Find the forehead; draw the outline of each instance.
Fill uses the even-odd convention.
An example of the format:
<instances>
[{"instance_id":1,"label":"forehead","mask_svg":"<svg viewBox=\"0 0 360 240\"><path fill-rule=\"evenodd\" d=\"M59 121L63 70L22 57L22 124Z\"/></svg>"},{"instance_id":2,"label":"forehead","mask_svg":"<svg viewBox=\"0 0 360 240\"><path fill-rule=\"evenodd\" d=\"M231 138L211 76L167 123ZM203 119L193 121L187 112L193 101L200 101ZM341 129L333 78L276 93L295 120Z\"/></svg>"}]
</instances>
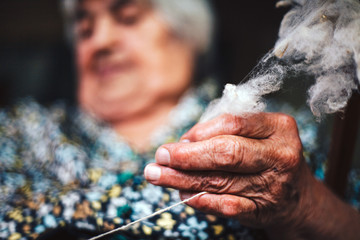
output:
<instances>
[{"instance_id":1,"label":"forehead","mask_svg":"<svg viewBox=\"0 0 360 240\"><path fill-rule=\"evenodd\" d=\"M107 9L115 7L119 8L130 4L139 4L143 2L144 4L145 0L79 0L78 3L78 8L81 9L85 9L95 11L101 9Z\"/></svg>"}]
</instances>

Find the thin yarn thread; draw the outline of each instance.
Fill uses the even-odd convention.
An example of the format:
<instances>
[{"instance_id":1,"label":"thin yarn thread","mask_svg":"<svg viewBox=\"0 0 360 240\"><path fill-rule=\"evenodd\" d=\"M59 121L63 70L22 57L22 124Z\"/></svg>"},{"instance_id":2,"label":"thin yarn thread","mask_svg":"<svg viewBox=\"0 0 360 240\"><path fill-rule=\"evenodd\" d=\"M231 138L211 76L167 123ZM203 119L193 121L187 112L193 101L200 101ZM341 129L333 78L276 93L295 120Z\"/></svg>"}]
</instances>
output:
<instances>
[{"instance_id":1,"label":"thin yarn thread","mask_svg":"<svg viewBox=\"0 0 360 240\"><path fill-rule=\"evenodd\" d=\"M202 195L206 194L208 192L201 192L193 196L182 201L160 210L157 211L149 215L134 221L128 224L112 230L99 235L91 238L87 240L94 240L99 239L103 237L114 233L120 231L125 231L135 224L145 220L153 217L169 210L177 206L185 203L193 199Z\"/></svg>"}]
</instances>

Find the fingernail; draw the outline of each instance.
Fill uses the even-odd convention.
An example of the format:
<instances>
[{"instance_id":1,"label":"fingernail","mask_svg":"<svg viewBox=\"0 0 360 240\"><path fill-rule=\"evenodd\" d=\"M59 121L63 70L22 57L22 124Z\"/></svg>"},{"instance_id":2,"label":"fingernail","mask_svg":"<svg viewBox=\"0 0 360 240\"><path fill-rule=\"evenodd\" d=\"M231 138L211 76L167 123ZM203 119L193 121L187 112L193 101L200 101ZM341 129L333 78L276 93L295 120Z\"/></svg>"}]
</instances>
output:
<instances>
[{"instance_id":1,"label":"fingernail","mask_svg":"<svg viewBox=\"0 0 360 240\"><path fill-rule=\"evenodd\" d=\"M183 143L189 143L191 141L188 139L184 139L179 142Z\"/></svg>"},{"instance_id":2,"label":"fingernail","mask_svg":"<svg viewBox=\"0 0 360 240\"><path fill-rule=\"evenodd\" d=\"M144 171L145 178L150 181L156 181L160 179L161 173L161 169L158 167L153 165L150 165L146 166L146 167Z\"/></svg>"},{"instance_id":3,"label":"fingernail","mask_svg":"<svg viewBox=\"0 0 360 240\"><path fill-rule=\"evenodd\" d=\"M168 150L162 147L157 150L155 158L156 158L156 162L159 164L164 165L169 165L170 161L170 154Z\"/></svg>"}]
</instances>

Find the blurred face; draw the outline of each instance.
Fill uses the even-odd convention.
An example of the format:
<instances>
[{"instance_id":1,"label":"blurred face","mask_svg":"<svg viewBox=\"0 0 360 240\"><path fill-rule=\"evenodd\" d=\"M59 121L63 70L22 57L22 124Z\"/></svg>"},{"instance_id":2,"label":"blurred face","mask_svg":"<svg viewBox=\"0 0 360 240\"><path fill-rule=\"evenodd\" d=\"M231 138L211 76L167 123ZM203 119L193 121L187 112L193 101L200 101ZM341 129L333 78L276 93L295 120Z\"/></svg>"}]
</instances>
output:
<instances>
[{"instance_id":1,"label":"blurred face","mask_svg":"<svg viewBox=\"0 0 360 240\"><path fill-rule=\"evenodd\" d=\"M192 75L194 58L193 50L186 44L173 36L164 22L144 1L114 0L82 0L77 13L76 27L77 37L76 49L79 78L78 100L81 106L106 121L120 121L132 116L144 114L160 104L175 103L184 91L189 87Z\"/></svg>"}]
</instances>

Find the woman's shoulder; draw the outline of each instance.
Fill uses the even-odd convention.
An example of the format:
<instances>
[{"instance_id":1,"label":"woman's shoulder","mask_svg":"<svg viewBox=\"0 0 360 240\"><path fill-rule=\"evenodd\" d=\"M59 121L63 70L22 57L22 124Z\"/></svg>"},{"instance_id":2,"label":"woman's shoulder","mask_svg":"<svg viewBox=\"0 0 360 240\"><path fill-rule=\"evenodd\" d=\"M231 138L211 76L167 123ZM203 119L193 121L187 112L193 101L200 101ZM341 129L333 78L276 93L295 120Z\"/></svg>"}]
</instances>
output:
<instances>
[{"instance_id":1,"label":"woman's shoulder","mask_svg":"<svg viewBox=\"0 0 360 240\"><path fill-rule=\"evenodd\" d=\"M34 178L34 173L43 173L49 175L55 174L59 167L61 162L62 156L70 151L64 151L69 148L63 149L67 146L78 149L63 131L63 127L67 114L71 114L64 102L59 102L46 106L39 103L31 98L26 98L18 101L15 104L0 111L0 159L2 159L0 166L4 178L8 175L17 172L20 178ZM65 176L63 173L58 176ZM69 159L68 155L65 159Z\"/></svg>"},{"instance_id":2,"label":"woman's shoulder","mask_svg":"<svg viewBox=\"0 0 360 240\"><path fill-rule=\"evenodd\" d=\"M50 120L54 121L59 120L69 113L73 108L71 105L64 100L59 100L55 102L47 104L42 104L33 98L29 97L25 97L16 101L12 104L1 109L0 110L0 119L2 120L0 124L8 123L6 122L11 121L37 122L42 122L45 120Z\"/></svg>"}]
</instances>

